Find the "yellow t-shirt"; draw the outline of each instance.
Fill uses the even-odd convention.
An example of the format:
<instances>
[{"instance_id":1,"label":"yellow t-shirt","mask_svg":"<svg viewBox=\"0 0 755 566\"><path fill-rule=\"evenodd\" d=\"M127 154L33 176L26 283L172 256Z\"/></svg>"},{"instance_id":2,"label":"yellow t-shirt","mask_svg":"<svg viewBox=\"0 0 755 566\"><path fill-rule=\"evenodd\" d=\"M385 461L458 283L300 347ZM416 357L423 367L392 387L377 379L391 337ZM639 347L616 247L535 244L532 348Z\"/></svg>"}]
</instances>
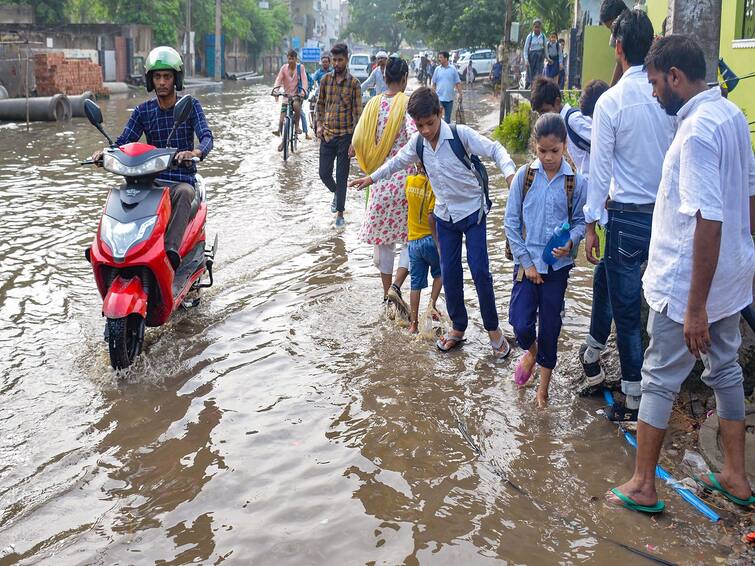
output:
<instances>
[{"instance_id":1,"label":"yellow t-shirt","mask_svg":"<svg viewBox=\"0 0 755 566\"><path fill-rule=\"evenodd\" d=\"M406 196L408 204L408 240L412 241L421 239L432 234L428 220L428 214L433 211L435 203L435 197L428 179L423 175L415 175L407 177L406 190Z\"/></svg>"}]
</instances>

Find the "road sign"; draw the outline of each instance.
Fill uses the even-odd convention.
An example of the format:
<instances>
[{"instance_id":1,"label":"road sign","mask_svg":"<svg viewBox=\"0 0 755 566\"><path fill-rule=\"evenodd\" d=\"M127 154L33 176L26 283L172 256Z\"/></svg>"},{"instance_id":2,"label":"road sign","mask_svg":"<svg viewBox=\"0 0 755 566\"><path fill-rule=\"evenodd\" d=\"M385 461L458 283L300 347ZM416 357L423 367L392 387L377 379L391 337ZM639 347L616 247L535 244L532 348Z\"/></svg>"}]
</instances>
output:
<instances>
[{"instance_id":1,"label":"road sign","mask_svg":"<svg viewBox=\"0 0 755 566\"><path fill-rule=\"evenodd\" d=\"M319 62L321 53L320 48L304 47L301 51L301 59L303 63Z\"/></svg>"}]
</instances>

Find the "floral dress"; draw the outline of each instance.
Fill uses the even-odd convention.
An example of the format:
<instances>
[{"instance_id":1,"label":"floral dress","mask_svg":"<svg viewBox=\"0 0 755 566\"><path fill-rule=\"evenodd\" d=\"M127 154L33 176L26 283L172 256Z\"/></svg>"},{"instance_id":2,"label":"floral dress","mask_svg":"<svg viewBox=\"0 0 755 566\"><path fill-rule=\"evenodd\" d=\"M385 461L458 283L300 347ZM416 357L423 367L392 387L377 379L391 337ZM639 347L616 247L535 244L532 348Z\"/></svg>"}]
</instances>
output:
<instances>
[{"instance_id":1,"label":"floral dress","mask_svg":"<svg viewBox=\"0 0 755 566\"><path fill-rule=\"evenodd\" d=\"M358 235L360 241L374 245L405 243L407 239L407 219L408 211L405 190L406 179L414 167L410 168L399 171L389 178L375 183L371 188L366 213ZM404 124L389 154L389 158L394 157L409 140L413 133L417 131L414 123L407 111ZM387 124L393 98L381 95L377 129L377 141L381 138Z\"/></svg>"}]
</instances>

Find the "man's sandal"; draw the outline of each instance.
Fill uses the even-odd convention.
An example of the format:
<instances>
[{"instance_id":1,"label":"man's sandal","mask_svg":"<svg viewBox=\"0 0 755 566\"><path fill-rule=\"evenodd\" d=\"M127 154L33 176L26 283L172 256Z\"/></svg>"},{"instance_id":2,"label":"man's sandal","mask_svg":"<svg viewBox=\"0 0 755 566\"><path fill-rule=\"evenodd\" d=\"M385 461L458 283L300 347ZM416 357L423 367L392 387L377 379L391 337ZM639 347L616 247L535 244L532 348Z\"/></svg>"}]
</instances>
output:
<instances>
[{"instance_id":1,"label":"man's sandal","mask_svg":"<svg viewBox=\"0 0 755 566\"><path fill-rule=\"evenodd\" d=\"M439 350L443 352L448 352L462 345L466 340L463 336L457 336L447 333L442 337L436 341L436 345ZM449 347L448 343L452 343Z\"/></svg>"},{"instance_id":2,"label":"man's sandal","mask_svg":"<svg viewBox=\"0 0 755 566\"><path fill-rule=\"evenodd\" d=\"M665 505L664 501L660 500L653 506L647 506L639 504L629 497L620 492L617 488L614 488L609 491L622 502L621 506L631 510L651 514L661 513L665 509Z\"/></svg>"},{"instance_id":3,"label":"man's sandal","mask_svg":"<svg viewBox=\"0 0 755 566\"><path fill-rule=\"evenodd\" d=\"M742 499L735 496L723 487L712 472L707 475L708 482L698 477L694 478L697 483L706 490L711 492L714 491L721 493L725 497L734 503L743 507L747 507L755 505L755 494L751 494L748 499Z\"/></svg>"}]
</instances>

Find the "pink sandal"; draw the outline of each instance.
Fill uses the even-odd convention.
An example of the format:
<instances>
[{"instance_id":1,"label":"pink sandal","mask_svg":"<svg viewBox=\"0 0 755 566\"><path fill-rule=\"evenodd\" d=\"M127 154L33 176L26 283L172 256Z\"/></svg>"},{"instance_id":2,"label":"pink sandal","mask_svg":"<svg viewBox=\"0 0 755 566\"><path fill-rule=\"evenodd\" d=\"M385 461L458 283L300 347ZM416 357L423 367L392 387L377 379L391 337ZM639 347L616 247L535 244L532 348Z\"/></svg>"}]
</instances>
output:
<instances>
[{"instance_id":1,"label":"pink sandal","mask_svg":"<svg viewBox=\"0 0 755 566\"><path fill-rule=\"evenodd\" d=\"M517 385L521 387L525 385L531 378L534 371L535 366L534 365L530 371L525 370L523 364L525 354L520 359L516 367L514 376L514 380Z\"/></svg>"}]
</instances>

